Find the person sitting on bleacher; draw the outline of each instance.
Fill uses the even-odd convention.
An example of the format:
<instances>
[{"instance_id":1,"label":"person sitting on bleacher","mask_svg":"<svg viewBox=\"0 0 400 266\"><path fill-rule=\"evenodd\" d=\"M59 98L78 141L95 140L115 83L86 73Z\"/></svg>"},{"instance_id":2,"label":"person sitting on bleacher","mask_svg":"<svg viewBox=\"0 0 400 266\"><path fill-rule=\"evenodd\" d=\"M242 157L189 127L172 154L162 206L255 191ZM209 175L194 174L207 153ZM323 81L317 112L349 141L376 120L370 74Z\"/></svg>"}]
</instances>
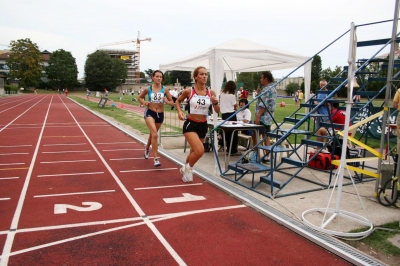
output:
<instances>
[{"instance_id":1,"label":"person sitting on bleacher","mask_svg":"<svg viewBox=\"0 0 400 266\"><path fill-rule=\"evenodd\" d=\"M328 107L331 115L331 120L328 119L327 124L330 120L333 124L337 124L344 125L345 123L345 115L346 117L345 111L340 110L338 109L339 105L339 103L335 102L331 103L328 103ZM320 127L316 133L316 135L320 136L322 137L317 137L317 141L324 142L328 139L323 137L328 136L328 129L324 127ZM336 128L334 129L341 130L343 129L339 127L340 128ZM329 134L332 135L333 131Z\"/></svg>"}]
</instances>

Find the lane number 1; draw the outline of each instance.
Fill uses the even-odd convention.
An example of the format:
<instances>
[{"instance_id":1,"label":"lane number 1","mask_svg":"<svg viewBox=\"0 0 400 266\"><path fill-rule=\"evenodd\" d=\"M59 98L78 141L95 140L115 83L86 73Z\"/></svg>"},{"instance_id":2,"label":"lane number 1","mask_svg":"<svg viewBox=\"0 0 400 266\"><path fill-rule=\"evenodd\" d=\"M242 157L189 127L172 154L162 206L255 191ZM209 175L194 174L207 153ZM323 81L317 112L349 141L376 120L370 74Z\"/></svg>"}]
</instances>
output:
<instances>
[{"instance_id":1,"label":"lane number 1","mask_svg":"<svg viewBox=\"0 0 400 266\"><path fill-rule=\"evenodd\" d=\"M202 196L199 196L193 195L189 193L182 193L183 197L165 198L162 199L167 203L177 203L193 201L206 200L206 198Z\"/></svg>"}]
</instances>

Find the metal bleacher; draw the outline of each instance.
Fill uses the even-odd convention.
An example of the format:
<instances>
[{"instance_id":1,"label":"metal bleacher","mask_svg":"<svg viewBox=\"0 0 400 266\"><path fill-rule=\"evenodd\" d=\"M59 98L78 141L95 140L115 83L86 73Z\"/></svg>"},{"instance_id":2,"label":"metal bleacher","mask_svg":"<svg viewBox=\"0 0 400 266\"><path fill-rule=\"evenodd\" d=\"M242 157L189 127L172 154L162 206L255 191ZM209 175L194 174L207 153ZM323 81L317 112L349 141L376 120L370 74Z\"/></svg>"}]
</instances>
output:
<instances>
[{"instance_id":1,"label":"metal bleacher","mask_svg":"<svg viewBox=\"0 0 400 266\"><path fill-rule=\"evenodd\" d=\"M310 179L299 175L317 155L336 143L340 137L334 133L325 137L326 142L316 141L316 133L318 129L313 121L320 120L324 117L330 118L330 114L326 115L318 114L317 110L328 103L339 102L339 109L345 110L345 100L334 97L339 93L347 92L347 66L339 74L331 78L326 86L328 90L320 90L312 97L300 105L298 109L282 121L278 122L274 120L274 129L266 136L276 140L271 146L265 146L262 138L254 147L257 155L256 162L243 163L242 161L252 150L248 151L235 161L229 164L227 171L220 168L221 176L229 180L268 197L280 197L290 195L294 193L285 194L281 191L294 179L305 181L317 185L296 193L304 193L328 188L331 182L334 165L325 171L331 175L328 184ZM381 45L380 50L369 59L358 59L356 77L359 84L359 89L354 91L354 95L359 95L363 98L363 102L353 104L351 111L351 121L356 121L358 115L362 112L369 116L378 109L383 109L383 103L378 106L374 106L374 100L385 95L386 83L377 91L368 91L368 85L372 82L386 82L387 78L383 77L389 60L375 57L379 52L390 43L390 39L383 41L383 40L359 42L360 46L371 45ZM340 125L321 121L320 125L330 129L334 132ZM362 139L366 143L368 139L367 129L358 135L358 139ZM263 151L267 151L270 164L263 163ZM370 181L361 174L356 174L358 182ZM242 182L242 178L251 174L251 182ZM317 99L316 95L322 93L328 94L325 99ZM287 179L276 179L276 173L283 174ZM392 82L398 79L400 72L392 76ZM400 67L400 60L395 60L394 67ZM311 149L315 150L312 155L307 154ZM268 193L265 192L265 185L269 186ZM364 168L364 164L360 164L360 168ZM288 129L287 124L293 125ZM332 149L332 159L334 153L334 149ZM259 188L263 186L263 191Z\"/></svg>"}]
</instances>

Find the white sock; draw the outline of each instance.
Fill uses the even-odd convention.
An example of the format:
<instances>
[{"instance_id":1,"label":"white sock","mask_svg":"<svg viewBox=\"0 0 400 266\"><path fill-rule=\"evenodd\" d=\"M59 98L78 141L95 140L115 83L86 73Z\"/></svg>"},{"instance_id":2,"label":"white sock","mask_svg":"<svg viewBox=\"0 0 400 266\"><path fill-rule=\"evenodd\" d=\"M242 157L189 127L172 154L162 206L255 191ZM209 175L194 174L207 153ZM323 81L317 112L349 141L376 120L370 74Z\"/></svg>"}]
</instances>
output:
<instances>
[{"instance_id":1,"label":"white sock","mask_svg":"<svg viewBox=\"0 0 400 266\"><path fill-rule=\"evenodd\" d=\"M188 170L192 170L192 166L191 168L188 162L186 165L186 167Z\"/></svg>"}]
</instances>

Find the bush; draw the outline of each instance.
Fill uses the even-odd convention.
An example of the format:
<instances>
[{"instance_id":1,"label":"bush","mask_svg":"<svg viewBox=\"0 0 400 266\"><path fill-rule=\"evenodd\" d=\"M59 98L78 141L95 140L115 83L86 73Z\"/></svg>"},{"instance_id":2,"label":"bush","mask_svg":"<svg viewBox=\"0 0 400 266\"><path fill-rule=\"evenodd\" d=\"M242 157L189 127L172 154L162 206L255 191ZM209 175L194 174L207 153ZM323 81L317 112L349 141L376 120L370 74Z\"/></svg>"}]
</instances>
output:
<instances>
[{"instance_id":1,"label":"bush","mask_svg":"<svg viewBox=\"0 0 400 266\"><path fill-rule=\"evenodd\" d=\"M10 92L14 92L17 93L19 89L18 88L17 86L13 85L4 85L4 89L6 93L10 94Z\"/></svg>"}]
</instances>

